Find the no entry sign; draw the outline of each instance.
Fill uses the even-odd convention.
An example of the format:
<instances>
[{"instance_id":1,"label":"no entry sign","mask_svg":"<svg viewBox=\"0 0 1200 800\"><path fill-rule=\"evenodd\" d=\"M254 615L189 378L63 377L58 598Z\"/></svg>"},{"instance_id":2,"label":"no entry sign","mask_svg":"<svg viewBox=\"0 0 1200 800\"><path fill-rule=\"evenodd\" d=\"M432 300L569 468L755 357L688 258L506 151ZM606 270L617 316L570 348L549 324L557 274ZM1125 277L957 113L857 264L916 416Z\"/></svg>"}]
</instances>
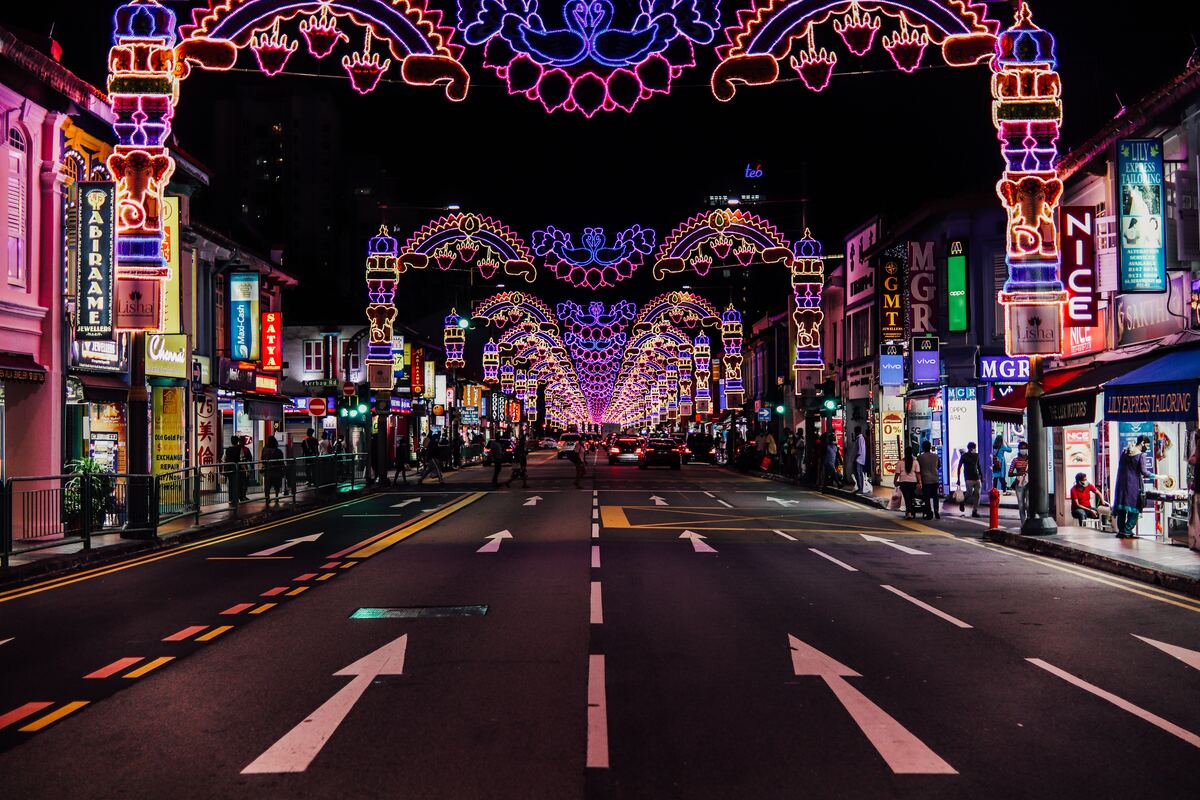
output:
<instances>
[{"instance_id":1,"label":"no entry sign","mask_svg":"<svg viewBox=\"0 0 1200 800\"><path fill-rule=\"evenodd\" d=\"M310 414L315 417L325 416L327 411L327 407L325 399L321 397L310 398L308 405L308 409Z\"/></svg>"}]
</instances>

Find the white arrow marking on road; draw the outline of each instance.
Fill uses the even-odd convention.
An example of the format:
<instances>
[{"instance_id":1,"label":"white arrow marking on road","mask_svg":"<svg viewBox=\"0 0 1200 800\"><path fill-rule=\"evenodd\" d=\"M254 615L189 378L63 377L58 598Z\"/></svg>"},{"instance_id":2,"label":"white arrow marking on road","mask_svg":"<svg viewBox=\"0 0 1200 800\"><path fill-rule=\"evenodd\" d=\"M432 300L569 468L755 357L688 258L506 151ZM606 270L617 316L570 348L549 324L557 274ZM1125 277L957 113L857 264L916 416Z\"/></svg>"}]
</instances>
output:
<instances>
[{"instance_id":1,"label":"white arrow marking on road","mask_svg":"<svg viewBox=\"0 0 1200 800\"><path fill-rule=\"evenodd\" d=\"M772 502L776 503L781 506L785 507L789 507L800 502L797 500L790 500L782 499L774 497L768 497L766 502Z\"/></svg>"},{"instance_id":2,"label":"white arrow marking on road","mask_svg":"<svg viewBox=\"0 0 1200 800\"><path fill-rule=\"evenodd\" d=\"M308 542L315 542L323 535L323 531L308 536L295 538L288 540L282 544L250 554L251 557L262 556L271 556L296 545L296 544Z\"/></svg>"},{"instance_id":3,"label":"white arrow marking on road","mask_svg":"<svg viewBox=\"0 0 1200 800\"><path fill-rule=\"evenodd\" d=\"M536 495L529 498L523 505L526 506L536 506L538 502L544 498Z\"/></svg>"},{"instance_id":4,"label":"white arrow marking on road","mask_svg":"<svg viewBox=\"0 0 1200 800\"><path fill-rule=\"evenodd\" d=\"M912 555L929 555L929 553L895 543L885 538L864 534L860 534L866 541L883 543L902 552Z\"/></svg>"},{"instance_id":5,"label":"white arrow marking on road","mask_svg":"<svg viewBox=\"0 0 1200 800\"><path fill-rule=\"evenodd\" d=\"M657 506L664 506L668 505L664 499L656 495L649 498Z\"/></svg>"},{"instance_id":6,"label":"white arrow marking on road","mask_svg":"<svg viewBox=\"0 0 1200 800\"><path fill-rule=\"evenodd\" d=\"M1131 634L1136 638L1176 658L1194 669L1200 670L1200 652L1191 650L1134 634Z\"/></svg>"},{"instance_id":7,"label":"white arrow marking on road","mask_svg":"<svg viewBox=\"0 0 1200 800\"><path fill-rule=\"evenodd\" d=\"M304 772L374 679L382 675L403 675L407 633L333 674L352 677L351 681L244 769L241 774L280 773Z\"/></svg>"},{"instance_id":8,"label":"white arrow marking on road","mask_svg":"<svg viewBox=\"0 0 1200 800\"><path fill-rule=\"evenodd\" d=\"M797 541L796 538L780 530L773 530L774 533L790 541Z\"/></svg>"},{"instance_id":9,"label":"white arrow marking on road","mask_svg":"<svg viewBox=\"0 0 1200 800\"><path fill-rule=\"evenodd\" d=\"M503 540L514 538L509 530L504 530L485 538L490 540L476 551L478 553L493 553L498 551Z\"/></svg>"},{"instance_id":10,"label":"white arrow marking on road","mask_svg":"<svg viewBox=\"0 0 1200 800\"><path fill-rule=\"evenodd\" d=\"M860 674L793 636L789 635L794 674L798 676L815 676L823 679L894 773L899 774L957 774L959 773L904 727L846 681L846 677L861 677Z\"/></svg>"},{"instance_id":11,"label":"white arrow marking on road","mask_svg":"<svg viewBox=\"0 0 1200 800\"><path fill-rule=\"evenodd\" d=\"M420 497L405 500L397 504L392 505L391 508L399 508L404 507L411 504L418 503L423 499Z\"/></svg>"},{"instance_id":12,"label":"white arrow marking on road","mask_svg":"<svg viewBox=\"0 0 1200 800\"><path fill-rule=\"evenodd\" d=\"M1 640L0 641L0 646L1 646L10 642L14 640L15 637L11 637Z\"/></svg>"},{"instance_id":13,"label":"white arrow marking on road","mask_svg":"<svg viewBox=\"0 0 1200 800\"><path fill-rule=\"evenodd\" d=\"M690 531L686 531L679 537L690 540L695 553L716 553L717 551L703 541L705 537L694 532Z\"/></svg>"}]
</instances>

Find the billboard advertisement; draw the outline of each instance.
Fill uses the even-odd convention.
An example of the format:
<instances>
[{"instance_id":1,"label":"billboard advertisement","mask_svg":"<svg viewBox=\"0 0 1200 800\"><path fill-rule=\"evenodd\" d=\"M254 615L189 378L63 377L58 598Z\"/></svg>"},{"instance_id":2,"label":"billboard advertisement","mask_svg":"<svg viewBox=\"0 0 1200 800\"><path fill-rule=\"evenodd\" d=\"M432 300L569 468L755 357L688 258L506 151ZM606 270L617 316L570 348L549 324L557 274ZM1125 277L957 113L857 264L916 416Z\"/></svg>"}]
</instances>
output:
<instances>
[{"instance_id":1,"label":"billboard advertisement","mask_svg":"<svg viewBox=\"0 0 1200 800\"><path fill-rule=\"evenodd\" d=\"M1163 190L1164 179L1163 144L1161 139L1121 139L1117 145L1119 236L1120 257L1119 286L1122 293L1161 293L1167 289L1164 239Z\"/></svg>"},{"instance_id":2,"label":"billboard advertisement","mask_svg":"<svg viewBox=\"0 0 1200 800\"><path fill-rule=\"evenodd\" d=\"M948 326L949 332L967 332L969 323L969 304L967 268L967 247L964 241L950 241L947 260Z\"/></svg>"},{"instance_id":3,"label":"billboard advertisement","mask_svg":"<svg viewBox=\"0 0 1200 800\"><path fill-rule=\"evenodd\" d=\"M259 274L255 272L236 272L230 274L228 300L230 345L231 357L236 360L245 361L257 361L260 357L259 321Z\"/></svg>"},{"instance_id":4,"label":"billboard advertisement","mask_svg":"<svg viewBox=\"0 0 1200 800\"><path fill-rule=\"evenodd\" d=\"M261 334L262 370L268 372L282 372L283 348L283 337L282 312L276 311L272 312L263 312L261 316Z\"/></svg>"},{"instance_id":5,"label":"billboard advertisement","mask_svg":"<svg viewBox=\"0 0 1200 800\"><path fill-rule=\"evenodd\" d=\"M166 196L162 208L162 223L163 231L162 254L170 273L163 282L161 327L159 332L175 334L183 332L181 317L181 272L180 243L181 239L180 198L175 196Z\"/></svg>"},{"instance_id":6,"label":"billboard advertisement","mask_svg":"<svg viewBox=\"0 0 1200 800\"><path fill-rule=\"evenodd\" d=\"M1060 212L1060 227L1062 239L1062 280L1068 292L1068 299L1064 312L1064 328L1089 328L1098 324L1099 312L1097 289L1095 224L1094 208L1087 206L1063 206Z\"/></svg>"},{"instance_id":7,"label":"billboard advertisement","mask_svg":"<svg viewBox=\"0 0 1200 800\"><path fill-rule=\"evenodd\" d=\"M940 356L940 340L936 337L920 336L912 339L913 368L913 384L937 384L940 380L941 367Z\"/></svg>"},{"instance_id":8,"label":"billboard advertisement","mask_svg":"<svg viewBox=\"0 0 1200 800\"><path fill-rule=\"evenodd\" d=\"M908 289L910 333L914 335L936 333L937 329L935 313L935 293L937 282L937 274L934 259L934 242L910 242L908 250Z\"/></svg>"},{"instance_id":9,"label":"billboard advertisement","mask_svg":"<svg viewBox=\"0 0 1200 800\"><path fill-rule=\"evenodd\" d=\"M880 337L883 342L902 341L905 336L904 289L905 271L902 259L890 253L882 258L880 265Z\"/></svg>"}]
</instances>

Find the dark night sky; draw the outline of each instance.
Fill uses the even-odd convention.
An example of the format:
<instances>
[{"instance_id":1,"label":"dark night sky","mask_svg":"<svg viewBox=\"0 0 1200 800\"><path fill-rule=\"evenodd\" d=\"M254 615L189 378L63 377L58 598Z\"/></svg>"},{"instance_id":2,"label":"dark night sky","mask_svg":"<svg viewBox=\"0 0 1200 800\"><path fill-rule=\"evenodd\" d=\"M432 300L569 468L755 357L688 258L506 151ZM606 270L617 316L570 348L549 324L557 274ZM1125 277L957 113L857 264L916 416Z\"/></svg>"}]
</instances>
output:
<instances>
[{"instance_id":1,"label":"dark night sky","mask_svg":"<svg viewBox=\"0 0 1200 800\"><path fill-rule=\"evenodd\" d=\"M474 81L466 102L449 104L438 90L385 84L365 100L351 92L345 79L283 78L244 81L208 74L185 82L175 128L184 147L203 160L211 158L203 136L196 134L207 96L230 90L336 93L346 116L346 139L356 149L380 151L402 178L394 205L431 208L450 202L496 216L526 235L547 223L575 231L589 224L616 229L635 222L659 228L660 234L700 209L706 194L746 189L741 176L747 163L763 164L762 192L773 202L760 210L788 234L797 238L806 173L810 224L831 251L849 227L886 205L909 211L925 200L986 189L996 181L1001 164L990 117L987 69L930 68L909 77L891 69L863 75L835 75L828 91L815 96L796 81L742 90L731 104L712 99L707 83L715 59L702 52L700 66L684 73L671 93L642 103L632 114L546 115L537 104L507 94L471 51L465 56ZM1117 95L1129 104L1182 68L1195 47L1190 22L1164 13L1129 20L1129 4L1042 0L1034 5L1036 20L1057 35L1066 96L1064 149L1088 136L1119 109ZM54 22L67 67L102 86L112 1L41 0L18 11L5 2L0 23L42 33ZM415 209L393 221L413 225L434 213ZM348 193L357 176L349 175L345 185L327 187L332 193ZM991 16L1009 19L1007 3L994 3ZM299 53L291 67L308 70L313 64ZM847 55L838 70L860 67ZM180 14L195 3L171 3ZM448 10L446 0L430 0Z\"/></svg>"}]
</instances>

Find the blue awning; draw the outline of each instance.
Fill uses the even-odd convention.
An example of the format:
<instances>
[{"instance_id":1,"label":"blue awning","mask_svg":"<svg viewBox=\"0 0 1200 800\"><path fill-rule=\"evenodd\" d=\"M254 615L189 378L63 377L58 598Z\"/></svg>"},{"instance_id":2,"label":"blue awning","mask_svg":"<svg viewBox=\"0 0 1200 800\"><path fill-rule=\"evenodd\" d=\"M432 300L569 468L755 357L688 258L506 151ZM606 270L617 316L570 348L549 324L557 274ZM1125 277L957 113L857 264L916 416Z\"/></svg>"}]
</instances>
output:
<instances>
[{"instance_id":1,"label":"blue awning","mask_svg":"<svg viewBox=\"0 0 1200 800\"><path fill-rule=\"evenodd\" d=\"M1105 400L1104 416L1106 420L1130 422L1197 422L1197 403L1200 386L1200 348L1164 353L1150 362L1110 381L1104 386Z\"/></svg>"}]
</instances>

